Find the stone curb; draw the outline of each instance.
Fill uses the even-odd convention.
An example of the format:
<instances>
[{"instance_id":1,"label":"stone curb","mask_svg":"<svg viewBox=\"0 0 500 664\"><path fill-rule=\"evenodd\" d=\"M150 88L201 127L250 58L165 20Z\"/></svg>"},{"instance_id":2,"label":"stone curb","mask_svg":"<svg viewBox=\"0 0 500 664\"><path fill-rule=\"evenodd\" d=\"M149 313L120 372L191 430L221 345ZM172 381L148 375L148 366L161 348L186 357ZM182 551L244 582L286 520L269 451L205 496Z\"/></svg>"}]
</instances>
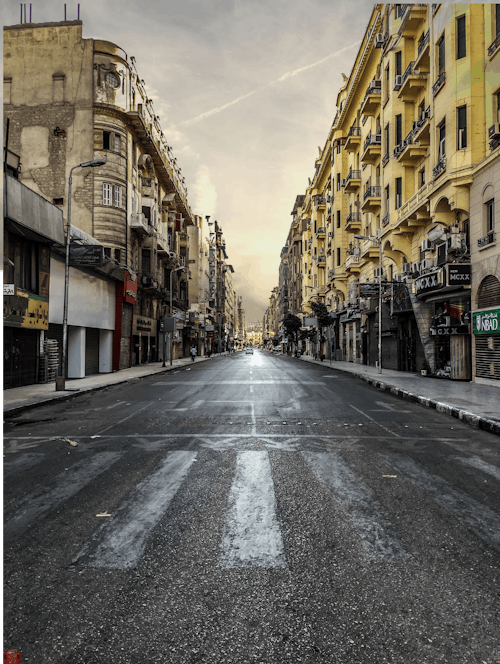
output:
<instances>
[{"instance_id":1,"label":"stone curb","mask_svg":"<svg viewBox=\"0 0 500 664\"><path fill-rule=\"evenodd\" d=\"M330 366L314 360L303 360L329 369L333 369L360 379L378 389L382 391L390 393L398 397L438 411L456 418L472 426L496 435L500 435L500 423L448 404L416 394L389 384L378 379L342 369L342 368Z\"/></svg>"},{"instance_id":2,"label":"stone curb","mask_svg":"<svg viewBox=\"0 0 500 664\"><path fill-rule=\"evenodd\" d=\"M57 395L54 391L54 396L50 396L45 399L35 402L12 407L4 407L3 413L4 418L14 416L26 411L34 409L38 407L70 400L80 395L90 392L95 392L123 384L132 380L139 380L150 377L154 375L159 375L177 369L179 370L191 365L191 363L186 363L182 365L170 366L166 367L161 370L139 376L130 376L121 380L115 381L111 383L95 386L91 386L80 388L73 388L69 394L63 394ZM201 361L207 361L212 358L203 357L198 359L197 364Z\"/></svg>"}]
</instances>

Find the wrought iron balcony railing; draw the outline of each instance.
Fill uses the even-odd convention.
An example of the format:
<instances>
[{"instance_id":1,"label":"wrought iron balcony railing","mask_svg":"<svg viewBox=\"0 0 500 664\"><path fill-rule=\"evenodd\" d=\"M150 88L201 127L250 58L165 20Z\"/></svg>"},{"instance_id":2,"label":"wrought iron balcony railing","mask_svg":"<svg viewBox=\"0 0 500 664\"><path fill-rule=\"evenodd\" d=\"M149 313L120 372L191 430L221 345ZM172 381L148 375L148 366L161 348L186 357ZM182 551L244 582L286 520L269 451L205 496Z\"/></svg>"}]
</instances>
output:
<instances>
[{"instance_id":1,"label":"wrought iron balcony railing","mask_svg":"<svg viewBox=\"0 0 500 664\"><path fill-rule=\"evenodd\" d=\"M442 87L443 87L446 80L446 73L444 70L439 76L432 88L433 94L435 97Z\"/></svg>"},{"instance_id":2,"label":"wrought iron balcony railing","mask_svg":"<svg viewBox=\"0 0 500 664\"><path fill-rule=\"evenodd\" d=\"M492 230L487 233L487 235L483 237L478 239L477 243L480 248L488 245L494 242L495 240L495 232Z\"/></svg>"},{"instance_id":3,"label":"wrought iron balcony railing","mask_svg":"<svg viewBox=\"0 0 500 664\"><path fill-rule=\"evenodd\" d=\"M370 186L365 192L364 196L364 200L365 200L370 197L381 197L381 186Z\"/></svg>"}]
</instances>

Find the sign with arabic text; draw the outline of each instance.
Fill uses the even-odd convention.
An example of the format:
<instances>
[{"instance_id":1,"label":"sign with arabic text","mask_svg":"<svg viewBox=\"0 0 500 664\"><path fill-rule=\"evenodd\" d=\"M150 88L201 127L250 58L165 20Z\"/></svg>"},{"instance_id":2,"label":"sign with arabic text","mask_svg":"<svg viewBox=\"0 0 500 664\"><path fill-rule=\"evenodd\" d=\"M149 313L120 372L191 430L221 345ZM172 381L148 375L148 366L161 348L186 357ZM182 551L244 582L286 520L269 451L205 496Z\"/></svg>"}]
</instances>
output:
<instances>
[{"instance_id":1,"label":"sign with arabic text","mask_svg":"<svg viewBox=\"0 0 500 664\"><path fill-rule=\"evenodd\" d=\"M485 311L473 312L473 333L478 335L483 334L496 334L500 333L500 309L496 309Z\"/></svg>"}]
</instances>

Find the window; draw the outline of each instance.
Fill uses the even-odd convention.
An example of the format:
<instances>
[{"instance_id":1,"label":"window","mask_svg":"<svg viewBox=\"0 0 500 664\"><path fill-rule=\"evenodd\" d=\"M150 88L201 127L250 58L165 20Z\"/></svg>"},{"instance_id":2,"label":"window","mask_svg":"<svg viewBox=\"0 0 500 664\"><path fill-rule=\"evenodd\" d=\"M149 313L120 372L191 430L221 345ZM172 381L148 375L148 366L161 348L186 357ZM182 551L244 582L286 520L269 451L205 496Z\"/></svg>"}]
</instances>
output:
<instances>
[{"instance_id":1,"label":"window","mask_svg":"<svg viewBox=\"0 0 500 664\"><path fill-rule=\"evenodd\" d=\"M385 206L386 214L389 214L390 210L390 190L389 185L385 187Z\"/></svg>"},{"instance_id":2,"label":"window","mask_svg":"<svg viewBox=\"0 0 500 664\"><path fill-rule=\"evenodd\" d=\"M144 249L143 247L142 252L142 274L145 275L149 275L150 273L150 249Z\"/></svg>"},{"instance_id":3,"label":"window","mask_svg":"<svg viewBox=\"0 0 500 664\"><path fill-rule=\"evenodd\" d=\"M104 257L108 260L112 259L111 258L111 248L109 247L104 247Z\"/></svg>"},{"instance_id":4,"label":"window","mask_svg":"<svg viewBox=\"0 0 500 664\"><path fill-rule=\"evenodd\" d=\"M439 146L438 161L442 161L446 156L446 123L444 119L438 127L439 137Z\"/></svg>"},{"instance_id":5,"label":"window","mask_svg":"<svg viewBox=\"0 0 500 664\"><path fill-rule=\"evenodd\" d=\"M103 131L103 149L105 150L109 150L110 148L110 139L111 135L110 132L106 131Z\"/></svg>"},{"instance_id":6,"label":"window","mask_svg":"<svg viewBox=\"0 0 500 664\"><path fill-rule=\"evenodd\" d=\"M465 58L466 54L466 23L465 16L457 17L456 24L457 56L457 59Z\"/></svg>"},{"instance_id":7,"label":"window","mask_svg":"<svg viewBox=\"0 0 500 664\"><path fill-rule=\"evenodd\" d=\"M338 172L337 177L337 191L339 191L341 187L341 184L340 175Z\"/></svg>"},{"instance_id":8,"label":"window","mask_svg":"<svg viewBox=\"0 0 500 664\"><path fill-rule=\"evenodd\" d=\"M137 168L137 153L135 141L132 141L132 163L133 167Z\"/></svg>"},{"instance_id":9,"label":"window","mask_svg":"<svg viewBox=\"0 0 500 664\"><path fill-rule=\"evenodd\" d=\"M494 200L492 199L485 203L486 223L486 233L488 234L494 230Z\"/></svg>"},{"instance_id":10,"label":"window","mask_svg":"<svg viewBox=\"0 0 500 664\"><path fill-rule=\"evenodd\" d=\"M337 228L340 228L341 226L341 213L339 209L337 212Z\"/></svg>"},{"instance_id":11,"label":"window","mask_svg":"<svg viewBox=\"0 0 500 664\"><path fill-rule=\"evenodd\" d=\"M421 187L425 185L425 168L423 168L419 173L419 186Z\"/></svg>"},{"instance_id":12,"label":"window","mask_svg":"<svg viewBox=\"0 0 500 664\"><path fill-rule=\"evenodd\" d=\"M395 145L397 146L401 144L402 140L402 116L403 115L399 114L395 116Z\"/></svg>"},{"instance_id":13,"label":"window","mask_svg":"<svg viewBox=\"0 0 500 664\"><path fill-rule=\"evenodd\" d=\"M122 205L122 190L121 186L114 186L113 188L114 204L115 207L121 207Z\"/></svg>"},{"instance_id":14,"label":"window","mask_svg":"<svg viewBox=\"0 0 500 664\"><path fill-rule=\"evenodd\" d=\"M121 150L121 138L120 136L115 134L114 137L114 147L113 145L114 151L119 153Z\"/></svg>"},{"instance_id":15,"label":"window","mask_svg":"<svg viewBox=\"0 0 500 664\"><path fill-rule=\"evenodd\" d=\"M120 263L121 261L121 250L119 249L115 249L115 259L117 263Z\"/></svg>"},{"instance_id":16,"label":"window","mask_svg":"<svg viewBox=\"0 0 500 664\"><path fill-rule=\"evenodd\" d=\"M110 87L115 88L115 89L119 87L119 80L118 76L114 73L112 72L108 72L105 77L106 82Z\"/></svg>"},{"instance_id":17,"label":"window","mask_svg":"<svg viewBox=\"0 0 500 664\"><path fill-rule=\"evenodd\" d=\"M398 209L401 207L402 203L402 178L400 177L395 179L395 208Z\"/></svg>"},{"instance_id":18,"label":"window","mask_svg":"<svg viewBox=\"0 0 500 664\"><path fill-rule=\"evenodd\" d=\"M462 106L457 108L457 150L465 149L467 146L467 106Z\"/></svg>"},{"instance_id":19,"label":"window","mask_svg":"<svg viewBox=\"0 0 500 664\"><path fill-rule=\"evenodd\" d=\"M495 95L496 101L496 121L500 123L500 92L499 92Z\"/></svg>"},{"instance_id":20,"label":"window","mask_svg":"<svg viewBox=\"0 0 500 664\"><path fill-rule=\"evenodd\" d=\"M402 75L402 52L400 51L395 54L395 76Z\"/></svg>"},{"instance_id":21,"label":"window","mask_svg":"<svg viewBox=\"0 0 500 664\"><path fill-rule=\"evenodd\" d=\"M341 264L341 249L339 246L337 249L337 266L338 268Z\"/></svg>"},{"instance_id":22,"label":"window","mask_svg":"<svg viewBox=\"0 0 500 664\"><path fill-rule=\"evenodd\" d=\"M437 44L438 52L438 70L440 75L445 69L445 38L444 33Z\"/></svg>"},{"instance_id":23,"label":"window","mask_svg":"<svg viewBox=\"0 0 500 664\"><path fill-rule=\"evenodd\" d=\"M390 149L390 129L389 122L385 127L385 154L388 154Z\"/></svg>"},{"instance_id":24,"label":"window","mask_svg":"<svg viewBox=\"0 0 500 664\"><path fill-rule=\"evenodd\" d=\"M39 254L38 245L12 233L8 233L8 256L10 263L5 265L6 269L4 277L7 277L7 283L14 283L19 287L35 294L39 294L38 265L39 265L38 258Z\"/></svg>"},{"instance_id":25,"label":"window","mask_svg":"<svg viewBox=\"0 0 500 664\"><path fill-rule=\"evenodd\" d=\"M496 36L500 35L500 4L496 4L495 7L495 24L494 28L495 36Z\"/></svg>"},{"instance_id":26,"label":"window","mask_svg":"<svg viewBox=\"0 0 500 664\"><path fill-rule=\"evenodd\" d=\"M106 205L111 206L112 203L111 198L111 193L112 189L111 185L107 183L103 183L103 205Z\"/></svg>"},{"instance_id":27,"label":"window","mask_svg":"<svg viewBox=\"0 0 500 664\"><path fill-rule=\"evenodd\" d=\"M337 143L337 154L340 154L341 150L341 143L339 140Z\"/></svg>"}]
</instances>

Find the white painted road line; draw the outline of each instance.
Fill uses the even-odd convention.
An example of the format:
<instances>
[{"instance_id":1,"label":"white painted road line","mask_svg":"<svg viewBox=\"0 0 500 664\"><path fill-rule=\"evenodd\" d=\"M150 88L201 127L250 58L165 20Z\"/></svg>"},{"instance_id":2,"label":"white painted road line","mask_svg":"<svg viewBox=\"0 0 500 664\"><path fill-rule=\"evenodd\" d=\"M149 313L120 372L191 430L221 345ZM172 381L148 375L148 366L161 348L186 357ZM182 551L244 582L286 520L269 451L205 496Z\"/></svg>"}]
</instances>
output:
<instances>
[{"instance_id":1,"label":"white painted road line","mask_svg":"<svg viewBox=\"0 0 500 664\"><path fill-rule=\"evenodd\" d=\"M364 416L375 424L383 429L392 435L398 437L400 437L400 435L392 431L372 418L372 417L367 414L354 406L351 404L349 404L352 408Z\"/></svg>"},{"instance_id":2,"label":"white painted road line","mask_svg":"<svg viewBox=\"0 0 500 664\"><path fill-rule=\"evenodd\" d=\"M73 562L89 567L115 569L123 569L135 567L143 554L148 536L160 520L180 487L196 457L196 452L184 451L173 451L168 454L159 468L137 485L125 501L99 529L93 539L82 549Z\"/></svg>"},{"instance_id":3,"label":"white painted road line","mask_svg":"<svg viewBox=\"0 0 500 664\"><path fill-rule=\"evenodd\" d=\"M261 384L278 385L324 385L324 383L320 381L305 381L283 380L219 380L203 381L187 380L185 381L173 380L171 381L165 381L155 382L154 385L164 386L175 385L199 385L203 386L222 385L257 385Z\"/></svg>"},{"instance_id":4,"label":"white painted road line","mask_svg":"<svg viewBox=\"0 0 500 664\"><path fill-rule=\"evenodd\" d=\"M468 458L464 457L454 457L463 464L478 469L500 481L500 468L497 467L482 460L478 457L472 457Z\"/></svg>"},{"instance_id":5,"label":"white painted road line","mask_svg":"<svg viewBox=\"0 0 500 664\"><path fill-rule=\"evenodd\" d=\"M77 463L68 470L61 473L54 479L55 489L41 495L31 494L24 499L18 507L16 515L4 525L4 538L16 537L22 534L34 520L39 520L48 512L74 496L89 483L109 468L122 454L118 452L103 452L97 454L90 459L86 459Z\"/></svg>"},{"instance_id":6,"label":"white painted road line","mask_svg":"<svg viewBox=\"0 0 500 664\"><path fill-rule=\"evenodd\" d=\"M356 474L352 471L339 454L332 452L325 453L319 452L302 452L303 456L313 471L318 480L328 489L335 501L339 503L348 514L354 526L361 538L364 548L368 553L390 561L406 561L409 556L397 534L382 513L380 506L374 498L371 491Z\"/></svg>"},{"instance_id":7,"label":"white painted road line","mask_svg":"<svg viewBox=\"0 0 500 664\"><path fill-rule=\"evenodd\" d=\"M271 469L268 453L264 451L248 451L238 453L236 470L229 496L229 507L221 546L220 559L223 568L261 567L285 567L286 563L282 538L276 514L276 504Z\"/></svg>"},{"instance_id":8,"label":"white painted road line","mask_svg":"<svg viewBox=\"0 0 500 664\"><path fill-rule=\"evenodd\" d=\"M402 455L394 454L380 455L381 458L392 466L405 473L416 485L429 493L435 501L459 519L467 524L477 535L491 546L500 551L500 518L491 510L459 490L454 488L438 476L432 475L410 458Z\"/></svg>"}]
</instances>

